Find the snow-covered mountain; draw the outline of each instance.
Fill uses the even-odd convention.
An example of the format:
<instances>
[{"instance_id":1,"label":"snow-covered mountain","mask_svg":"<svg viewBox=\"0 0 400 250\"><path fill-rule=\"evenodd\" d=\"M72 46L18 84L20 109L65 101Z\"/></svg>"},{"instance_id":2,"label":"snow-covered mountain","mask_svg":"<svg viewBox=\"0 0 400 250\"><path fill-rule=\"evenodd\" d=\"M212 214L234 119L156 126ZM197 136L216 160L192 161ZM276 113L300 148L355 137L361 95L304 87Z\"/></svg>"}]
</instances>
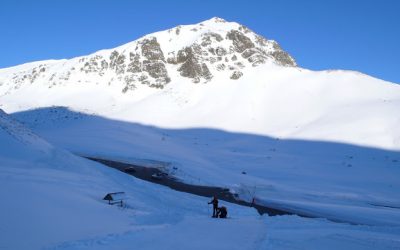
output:
<instances>
[{"instance_id":1,"label":"snow-covered mountain","mask_svg":"<svg viewBox=\"0 0 400 250\"><path fill-rule=\"evenodd\" d=\"M4 92L10 92L29 84L44 84L50 88L59 85L64 85L76 82L83 83L96 83L100 82L115 85L123 92L136 89L141 84L156 88L164 88L167 84L176 79L176 75L190 79L195 83L210 81L216 75L224 74L227 79L239 79L243 74L242 69L262 64L268 61L272 61L279 65L290 66L296 66L294 59L281 49L277 43L256 34L244 26L236 23L229 23L219 18L214 18L207 21L194 25L179 26L169 30L151 34L117 48L97 52L88 56L79 57L71 60L49 61L30 63L9 71L5 69L3 83L9 82Z\"/></svg>"},{"instance_id":2,"label":"snow-covered mountain","mask_svg":"<svg viewBox=\"0 0 400 250\"><path fill-rule=\"evenodd\" d=\"M5 202L0 209L0 248L21 249L53 248L58 249L125 249L134 245L142 249L204 249L216 246L220 249L312 249L316 248L373 249L398 249L400 199L398 195L400 170L400 86L356 72L337 70L315 72L299 67L293 58L274 41L265 39L242 25L214 18L195 25L186 25L148 35L122 46L71 59L35 62L0 70L0 107L13 116L0 112L0 195ZM228 204L230 213L235 219L217 223L207 218L206 199L176 192L134 179L127 175L83 159L67 151L80 155L94 156L137 164L161 164L177 178L190 183L226 187L243 199L254 199L260 204L333 220L365 225L336 224L322 219L309 219L290 216L257 218L254 211ZM121 210L103 203L101 199L107 191L127 191L129 208Z\"/></svg>"},{"instance_id":3,"label":"snow-covered mountain","mask_svg":"<svg viewBox=\"0 0 400 250\"><path fill-rule=\"evenodd\" d=\"M36 62L0 70L0 107L9 112L52 106L65 106L82 111L100 114L112 118L171 128L203 127L266 135L276 137L343 142L392 149L400 149L400 119L398 110L400 105L400 86L351 71L325 71L315 72L297 67L293 58L274 41L263 38L242 25L214 18L195 25L186 25L151 34L114 49L103 50L90 55L71 59Z\"/></svg>"}]
</instances>

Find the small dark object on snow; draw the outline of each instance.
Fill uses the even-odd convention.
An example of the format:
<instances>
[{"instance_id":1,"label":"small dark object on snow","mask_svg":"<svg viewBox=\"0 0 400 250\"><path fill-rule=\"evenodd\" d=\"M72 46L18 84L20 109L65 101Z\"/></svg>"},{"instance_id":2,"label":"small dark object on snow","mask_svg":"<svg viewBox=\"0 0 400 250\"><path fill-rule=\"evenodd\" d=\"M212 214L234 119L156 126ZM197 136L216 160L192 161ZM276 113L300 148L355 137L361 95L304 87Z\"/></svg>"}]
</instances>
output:
<instances>
[{"instance_id":1,"label":"small dark object on snow","mask_svg":"<svg viewBox=\"0 0 400 250\"><path fill-rule=\"evenodd\" d=\"M222 218L226 218L227 216L227 208L225 206L221 206L223 207L218 208L217 217Z\"/></svg>"},{"instance_id":2,"label":"small dark object on snow","mask_svg":"<svg viewBox=\"0 0 400 250\"><path fill-rule=\"evenodd\" d=\"M102 199L108 201L110 205L116 204L120 204L121 208L123 205L123 200L126 199L125 192L113 192L115 193L110 193L106 194L106 196Z\"/></svg>"},{"instance_id":3,"label":"small dark object on snow","mask_svg":"<svg viewBox=\"0 0 400 250\"><path fill-rule=\"evenodd\" d=\"M134 167L128 167L124 169L124 172L129 173L135 173L136 171Z\"/></svg>"}]
</instances>

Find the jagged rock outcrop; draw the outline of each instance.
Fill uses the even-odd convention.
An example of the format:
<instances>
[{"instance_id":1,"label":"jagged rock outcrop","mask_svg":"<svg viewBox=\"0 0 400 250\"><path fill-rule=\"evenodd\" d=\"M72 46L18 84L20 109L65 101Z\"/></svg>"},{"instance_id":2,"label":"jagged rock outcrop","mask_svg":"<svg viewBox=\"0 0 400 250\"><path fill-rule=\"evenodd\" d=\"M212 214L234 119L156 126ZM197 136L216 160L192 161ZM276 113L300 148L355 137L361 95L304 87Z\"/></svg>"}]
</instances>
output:
<instances>
[{"instance_id":1,"label":"jagged rock outcrop","mask_svg":"<svg viewBox=\"0 0 400 250\"><path fill-rule=\"evenodd\" d=\"M142 56L146 58L143 61L143 68L142 66L143 71L147 72L149 76L155 79L155 83L150 84L151 87L162 87L166 84L170 82L170 78L168 74L167 70L165 66L165 58L160 46L155 37L151 37L150 39L145 39L139 43L141 44Z\"/></svg>"},{"instance_id":2,"label":"jagged rock outcrop","mask_svg":"<svg viewBox=\"0 0 400 250\"><path fill-rule=\"evenodd\" d=\"M272 56L280 65L285 66L296 66L295 60L286 52L282 50L278 43L274 42L273 43L273 47L274 49L275 50L270 53Z\"/></svg>"},{"instance_id":3,"label":"jagged rock outcrop","mask_svg":"<svg viewBox=\"0 0 400 250\"><path fill-rule=\"evenodd\" d=\"M236 80L243 76L243 73L240 71L234 71L230 77L231 79Z\"/></svg>"},{"instance_id":4,"label":"jagged rock outcrop","mask_svg":"<svg viewBox=\"0 0 400 250\"><path fill-rule=\"evenodd\" d=\"M170 58L170 62L174 64L180 64L178 70L181 76L191 78L193 82L198 83L201 79L205 79L207 81L211 79L212 75L206 64L202 61L199 57L202 53L201 47L197 44L195 44L190 47L187 47L178 51L176 58Z\"/></svg>"},{"instance_id":5,"label":"jagged rock outcrop","mask_svg":"<svg viewBox=\"0 0 400 250\"><path fill-rule=\"evenodd\" d=\"M232 40L234 48L236 52L241 53L245 51L247 49L254 48L255 46L251 39L244 35L244 34L237 30L231 30L231 31L227 33L227 39L228 39Z\"/></svg>"},{"instance_id":6,"label":"jagged rock outcrop","mask_svg":"<svg viewBox=\"0 0 400 250\"><path fill-rule=\"evenodd\" d=\"M162 51L160 47L160 45L155 37L151 37L150 39L144 39L141 41L140 42L142 51L142 55L148 60L154 61L158 60L165 61L163 52Z\"/></svg>"}]
</instances>

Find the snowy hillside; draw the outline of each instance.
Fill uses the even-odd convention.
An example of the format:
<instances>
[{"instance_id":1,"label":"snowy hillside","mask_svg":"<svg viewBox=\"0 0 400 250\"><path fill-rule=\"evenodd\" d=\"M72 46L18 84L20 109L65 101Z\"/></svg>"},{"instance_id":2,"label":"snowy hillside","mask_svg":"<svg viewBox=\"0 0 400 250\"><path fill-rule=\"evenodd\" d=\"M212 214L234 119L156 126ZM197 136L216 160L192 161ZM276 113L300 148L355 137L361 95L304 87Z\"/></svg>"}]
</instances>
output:
<instances>
[{"instance_id":1,"label":"snowy hillside","mask_svg":"<svg viewBox=\"0 0 400 250\"><path fill-rule=\"evenodd\" d=\"M400 246L397 237L400 232L398 228L388 227L353 226L345 224L338 224L321 219L306 219L293 216L270 217L257 215L254 209L227 204L231 218L227 220L217 220L208 217L210 212L207 206L207 199L173 191L158 185L146 183L119 172L77 157L65 151L55 148L0 110L0 175L2 204L0 208L0 249L127 249L133 246L143 249L263 249L271 247L275 249L308 249L326 245L325 249L335 249L339 247L351 249L375 249L377 245L382 249L392 249ZM125 191L128 198L124 209L109 205L102 200L103 195L112 191Z\"/></svg>"},{"instance_id":2,"label":"snowy hillside","mask_svg":"<svg viewBox=\"0 0 400 250\"><path fill-rule=\"evenodd\" d=\"M227 132L221 130L201 128L185 129L166 129L75 112L65 108L54 107L27 111L13 114L17 119L23 121L37 132L56 145L67 149L77 154L96 157L148 166L158 166L187 183L225 187L237 193L243 199L250 201L255 197L258 203L290 211L346 222L373 225L399 225L400 217L400 196L396 193L400 186L400 156L399 152L333 142L281 139L252 134Z\"/></svg>"},{"instance_id":3,"label":"snowy hillside","mask_svg":"<svg viewBox=\"0 0 400 250\"><path fill-rule=\"evenodd\" d=\"M125 249L133 244L143 249L188 249L205 249L217 243L223 249L253 249L264 236L264 223L253 210L230 205L230 212L236 215L235 221L221 223L217 225L209 216L207 209L207 199L179 193L160 186L146 183L119 172L72 155L65 151L55 148L0 110L0 175L2 204L0 210L0 249L80 249L84 248L101 249ZM125 191L127 195L126 207L111 206L102 200L105 194L114 191ZM250 241L246 242L240 240L227 242L223 239L233 234L249 237ZM170 237L176 233L182 236L170 243ZM201 240L195 237L199 230L203 231ZM247 229L248 233L242 232L243 228Z\"/></svg>"},{"instance_id":4,"label":"snowy hillside","mask_svg":"<svg viewBox=\"0 0 400 250\"><path fill-rule=\"evenodd\" d=\"M373 249L378 245L382 249L392 249L400 246L397 237L400 231L393 227L380 227L352 226L344 224L338 224L321 219L303 219L295 216L267 217L259 217L253 209L239 207L232 204L228 205L231 218L226 221L216 221L208 216L210 212L206 205L207 199L172 191L161 186L142 182L119 172L74 156L52 146L0 110L0 172L2 204L0 210L0 248L5 249L127 249L133 246L143 249L263 249L270 247L277 249L290 249L294 247L306 249L327 245L326 249L334 249L338 246L354 249ZM105 193L124 190L128 198L125 208L111 206L101 200Z\"/></svg>"}]
</instances>

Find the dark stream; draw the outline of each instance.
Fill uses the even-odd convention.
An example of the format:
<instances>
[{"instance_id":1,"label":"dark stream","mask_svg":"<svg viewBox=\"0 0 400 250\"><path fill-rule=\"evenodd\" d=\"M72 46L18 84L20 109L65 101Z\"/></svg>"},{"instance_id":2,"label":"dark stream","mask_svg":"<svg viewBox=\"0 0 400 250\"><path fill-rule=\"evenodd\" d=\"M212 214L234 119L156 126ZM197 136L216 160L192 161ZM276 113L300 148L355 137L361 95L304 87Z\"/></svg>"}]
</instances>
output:
<instances>
[{"instance_id":1,"label":"dark stream","mask_svg":"<svg viewBox=\"0 0 400 250\"><path fill-rule=\"evenodd\" d=\"M232 203L244 206L253 207L257 210L259 214L267 214L271 216L280 215L290 215L294 214L305 217L310 217L308 216L265 206L257 204L253 204L249 202L238 199L235 195L228 191L230 189L210 186L204 186L188 184L184 183L169 175L165 175L159 178L154 178L153 175L156 174L164 175L159 169L155 168L147 167L114 161L90 157L84 157L86 158L116 169L140 179L161 185L167 186L178 191L206 197L211 197L215 195L221 200Z\"/></svg>"}]
</instances>

